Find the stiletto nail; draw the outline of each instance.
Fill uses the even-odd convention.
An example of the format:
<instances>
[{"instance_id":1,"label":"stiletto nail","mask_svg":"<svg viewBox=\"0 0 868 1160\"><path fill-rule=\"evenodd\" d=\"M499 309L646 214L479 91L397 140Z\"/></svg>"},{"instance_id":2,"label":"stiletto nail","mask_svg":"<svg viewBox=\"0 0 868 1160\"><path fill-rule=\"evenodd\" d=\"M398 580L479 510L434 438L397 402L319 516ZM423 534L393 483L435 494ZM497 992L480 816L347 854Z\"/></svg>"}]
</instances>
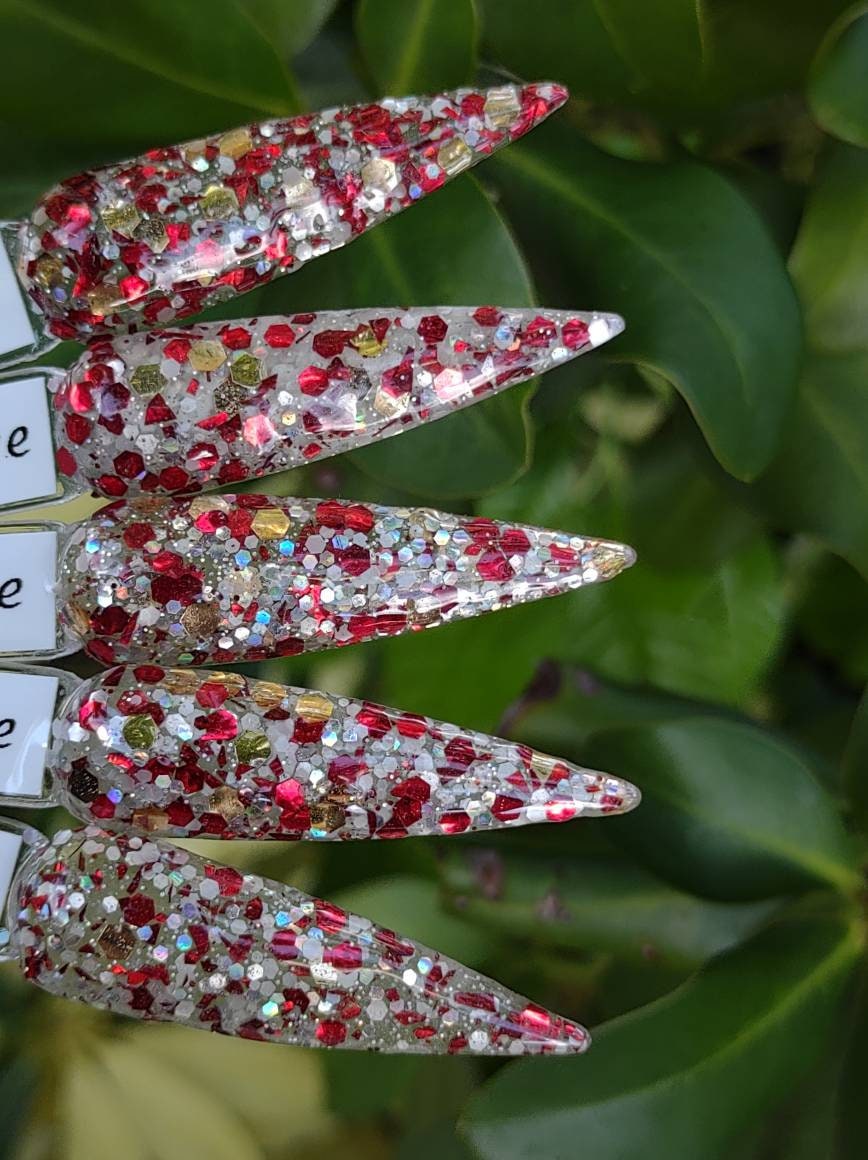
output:
<instances>
[{"instance_id":1,"label":"stiletto nail","mask_svg":"<svg viewBox=\"0 0 868 1160\"><path fill-rule=\"evenodd\" d=\"M623 544L475 517L460 517L424 508L395 508L336 500L291 499L244 494L168 499L150 498L112 503L78 525L0 526L0 654L46 658L83 647L102 663L223 664L297 654L427 628L611 579L633 563L636 554Z\"/></svg>"},{"instance_id":2,"label":"stiletto nail","mask_svg":"<svg viewBox=\"0 0 868 1160\"><path fill-rule=\"evenodd\" d=\"M7 891L7 953L27 979L53 994L141 1020L161 1021L274 1043L386 1052L506 1056L574 1054L586 1050L590 1037L582 1027L548 1011L457 962L367 920L277 882L207 860L166 842L90 828L59 833L49 842L8 822L0 830L0 890Z\"/></svg>"},{"instance_id":3,"label":"stiletto nail","mask_svg":"<svg viewBox=\"0 0 868 1160\"><path fill-rule=\"evenodd\" d=\"M566 101L567 91L554 83L481 89L462 89L428 97L387 98L377 103L258 123L178 146L158 147L140 157L72 177L45 194L27 221L3 224L0 257L0 353L26 359L64 339L87 340L91 335L138 326L165 326L261 285L347 243L445 184L450 179L533 128Z\"/></svg>"},{"instance_id":4,"label":"stiletto nail","mask_svg":"<svg viewBox=\"0 0 868 1160\"><path fill-rule=\"evenodd\" d=\"M95 341L67 371L36 369L23 378L0 379L0 507L31 506L35 500L69 498L89 492L106 495L193 493L307 464L431 422L524 381L597 346L621 332L624 323L617 315L486 306L460 307L385 308L314 313L206 324Z\"/></svg>"},{"instance_id":5,"label":"stiletto nail","mask_svg":"<svg viewBox=\"0 0 868 1160\"><path fill-rule=\"evenodd\" d=\"M0 673L0 799L18 805L58 802L81 821L110 827L114 832L145 832L181 837L342 841L460 833L628 812L639 803L639 791L628 782L551 757L529 747L373 703L212 670L167 669L152 664L113 669L82 683L66 672L22 667Z\"/></svg>"}]
</instances>

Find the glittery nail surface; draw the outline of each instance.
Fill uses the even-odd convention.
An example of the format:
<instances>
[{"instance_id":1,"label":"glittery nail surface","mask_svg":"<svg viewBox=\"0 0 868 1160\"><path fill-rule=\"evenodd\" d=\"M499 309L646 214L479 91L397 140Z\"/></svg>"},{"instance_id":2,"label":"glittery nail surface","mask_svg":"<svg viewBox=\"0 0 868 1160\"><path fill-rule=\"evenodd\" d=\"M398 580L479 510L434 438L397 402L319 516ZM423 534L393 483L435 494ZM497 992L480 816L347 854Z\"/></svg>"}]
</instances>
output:
<instances>
[{"instance_id":1,"label":"glittery nail surface","mask_svg":"<svg viewBox=\"0 0 868 1160\"><path fill-rule=\"evenodd\" d=\"M144 665L114 669L80 686L55 723L48 762L54 775L54 794L77 817L113 828L194 837L344 840L460 833L623 812L638 804L638 792L628 783L595 771L582 769L524 746L375 704L211 670L169 669Z\"/></svg>"},{"instance_id":2,"label":"glittery nail surface","mask_svg":"<svg viewBox=\"0 0 868 1160\"><path fill-rule=\"evenodd\" d=\"M116 498L129 494L191 492L270 474L345 451L439 418L559 364L607 340L623 328L618 316L485 306L366 309L205 324L166 332L150 332L95 341L62 379L54 379L54 425L58 472L77 488Z\"/></svg>"},{"instance_id":3,"label":"glittery nail surface","mask_svg":"<svg viewBox=\"0 0 868 1160\"><path fill-rule=\"evenodd\" d=\"M442 186L445 182L532 128L566 101L566 91L553 83L480 90L462 89L429 97L386 98L381 102L254 124L179 146L157 148L136 159L81 174L59 184L42 199L19 235L18 275L54 337L85 339L92 334L139 325L166 325L249 290L341 246Z\"/></svg>"},{"instance_id":4,"label":"glittery nail surface","mask_svg":"<svg viewBox=\"0 0 868 1160\"><path fill-rule=\"evenodd\" d=\"M64 623L82 638L89 653L103 662L226 663L288 655L404 633L563 592L615 576L634 561L632 550L620 544L473 517L463 518L428 509L404 509L335 500L291 499L245 494L178 499L146 499L115 502L67 532L59 563L59 606Z\"/></svg>"},{"instance_id":5,"label":"glittery nail surface","mask_svg":"<svg viewBox=\"0 0 868 1160\"><path fill-rule=\"evenodd\" d=\"M32 852L22 866L9 908L13 947L26 977L50 992L139 1019L177 1022L192 1027L271 1042L363 1050L509 1056L578 1053L589 1045L585 1029L546 1010L452 960L355 915L273 881L210 862L170 844L135 836L109 835L95 828L57 834L50 844Z\"/></svg>"}]
</instances>

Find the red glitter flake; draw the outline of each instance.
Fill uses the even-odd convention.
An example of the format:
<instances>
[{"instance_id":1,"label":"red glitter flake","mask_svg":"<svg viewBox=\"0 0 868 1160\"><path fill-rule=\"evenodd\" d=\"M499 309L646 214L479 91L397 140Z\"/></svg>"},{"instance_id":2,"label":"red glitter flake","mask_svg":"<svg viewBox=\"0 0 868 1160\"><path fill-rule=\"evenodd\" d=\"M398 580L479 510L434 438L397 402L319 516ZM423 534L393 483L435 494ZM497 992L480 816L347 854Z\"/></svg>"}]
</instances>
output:
<instances>
[{"instance_id":1,"label":"red glitter flake","mask_svg":"<svg viewBox=\"0 0 868 1160\"><path fill-rule=\"evenodd\" d=\"M327 1020L318 1022L316 1030L316 1037L319 1042L328 1047L336 1047L342 1043L346 1039L347 1033L346 1027L343 1023L333 1020Z\"/></svg>"}]
</instances>

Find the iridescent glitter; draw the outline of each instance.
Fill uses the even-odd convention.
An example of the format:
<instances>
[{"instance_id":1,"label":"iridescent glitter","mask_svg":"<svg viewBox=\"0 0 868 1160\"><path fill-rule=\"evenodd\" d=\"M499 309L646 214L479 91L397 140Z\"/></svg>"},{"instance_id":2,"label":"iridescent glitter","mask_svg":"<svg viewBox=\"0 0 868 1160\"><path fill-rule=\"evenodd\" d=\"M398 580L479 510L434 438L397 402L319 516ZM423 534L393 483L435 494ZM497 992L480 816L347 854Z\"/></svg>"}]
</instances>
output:
<instances>
[{"instance_id":1,"label":"iridescent glitter","mask_svg":"<svg viewBox=\"0 0 868 1160\"><path fill-rule=\"evenodd\" d=\"M170 324L267 282L341 246L445 184L448 180L533 128L566 100L566 90L553 83L481 90L465 88L428 97L385 98L381 102L254 124L179 146L157 148L136 159L81 174L59 184L40 201L30 220L22 224L14 247L19 279L47 330L57 339L84 339L107 330Z\"/></svg>"},{"instance_id":2,"label":"iridescent glitter","mask_svg":"<svg viewBox=\"0 0 868 1160\"><path fill-rule=\"evenodd\" d=\"M58 470L67 492L91 490L112 497L138 493L192 492L273 473L345 451L439 418L544 371L606 341L624 328L619 316L485 306L366 309L205 324L173 331L138 334L95 342L68 371L48 380L54 395L54 437Z\"/></svg>"},{"instance_id":3,"label":"iridescent glitter","mask_svg":"<svg viewBox=\"0 0 868 1160\"><path fill-rule=\"evenodd\" d=\"M270 1042L373 1051L494 1055L569 1054L583 1051L590 1041L586 1031L448 958L331 904L305 895L282 884L205 860L165 842L89 829L63 833L28 853L11 892L8 909L13 951L26 977L51 993L142 1020L172 1021L196 1028Z\"/></svg>"},{"instance_id":4,"label":"iridescent glitter","mask_svg":"<svg viewBox=\"0 0 868 1160\"><path fill-rule=\"evenodd\" d=\"M626 812L638 804L639 793L630 783L550 757L531 748L376 704L247 678L238 674L143 666L114 669L81 685L59 712L47 761L53 777L52 793L74 816L121 831L135 830L189 837L344 840L460 833Z\"/></svg>"},{"instance_id":5,"label":"iridescent glitter","mask_svg":"<svg viewBox=\"0 0 868 1160\"><path fill-rule=\"evenodd\" d=\"M58 565L58 611L67 632L82 639L89 654L106 663L147 661L222 664L334 647L424 628L560 593L614 577L635 560L633 550L617 543L474 517L459 517L428 509L395 508L336 500L292 499L243 494L192 498L119 501L63 532Z\"/></svg>"}]
</instances>

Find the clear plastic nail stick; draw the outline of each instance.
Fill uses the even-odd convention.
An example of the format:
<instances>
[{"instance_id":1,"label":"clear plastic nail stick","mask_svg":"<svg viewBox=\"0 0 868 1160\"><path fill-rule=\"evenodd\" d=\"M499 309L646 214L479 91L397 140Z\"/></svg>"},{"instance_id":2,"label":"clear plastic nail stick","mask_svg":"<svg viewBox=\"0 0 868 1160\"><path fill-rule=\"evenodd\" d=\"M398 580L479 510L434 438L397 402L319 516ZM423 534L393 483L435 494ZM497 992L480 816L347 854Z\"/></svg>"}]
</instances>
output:
<instances>
[{"instance_id":1,"label":"clear plastic nail stick","mask_svg":"<svg viewBox=\"0 0 868 1160\"><path fill-rule=\"evenodd\" d=\"M615 577L635 561L633 549L616 542L476 517L461 517L425 508L398 508L351 502L243 494L117 501L75 525L0 526L0 654L46 659L82 648L102 663L225 664L299 654L423 629L572 590Z\"/></svg>"},{"instance_id":2,"label":"clear plastic nail stick","mask_svg":"<svg viewBox=\"0 0 868 1160\"><path fill-rule=\"evenodd\" d=\"M141 156L70 177L45 194L26 221L3 223L0 237L0 362L28 359L65 339L85 341L98 334L174 324L216 303L231 299L344 245L443 186L446 182L532 129L567 100L566 90L552 82L478 90L466 88L425 97L404 97L256 123L181 145L158 147Z\"/></svg>"},{"instance_id":3,"label":"clear plastic nail stick","mask_svg":"<svg viewBox=\"0 0 868 1160\"><path fill-rule=\"evenodd\" d=\"M83 682L58 670L17 667L0 671L0 799L15 805L62 804L75 818L119 832L230 839L345 841L484 832L521 825L617 815L637 806L640 794L629 782L555 758L526 746L366 701L211 670L167 669L150 664L116 668Z\"/></svg>"},{"instance_id":4,"label":"clear plastic nail stick","mask_svg":"<svg viewBox=\"0 0 868 1160\"><path fill-rule=\"evenodd\" d=\"M22 378L0 378L0 507L14 507L90 493L110 497L195 493L309 464L418 427L497 394L599 346L624 328L618 315L529 308L432 306L321 312L237 320L95 340L67 370L34 370Z\"/></svg>"},{"instance_id":5,"label":"clear plastic nail stick","mask_svg":"<svg viewBox=\"0 0 868 1160\"><path fill-rule=\"evenodd\" d=\"M157 839L106 832L95 827L59 832L51 839L0 818L0 946L26 979L52 994L139 1020L166 1022L270 1043L384 1052L499 1056L570 1055L585 1051L591 1038L581 1025L553 1013L438 952L330 903L261 876L246 873Z\"/></svg>"}]
</instances>

